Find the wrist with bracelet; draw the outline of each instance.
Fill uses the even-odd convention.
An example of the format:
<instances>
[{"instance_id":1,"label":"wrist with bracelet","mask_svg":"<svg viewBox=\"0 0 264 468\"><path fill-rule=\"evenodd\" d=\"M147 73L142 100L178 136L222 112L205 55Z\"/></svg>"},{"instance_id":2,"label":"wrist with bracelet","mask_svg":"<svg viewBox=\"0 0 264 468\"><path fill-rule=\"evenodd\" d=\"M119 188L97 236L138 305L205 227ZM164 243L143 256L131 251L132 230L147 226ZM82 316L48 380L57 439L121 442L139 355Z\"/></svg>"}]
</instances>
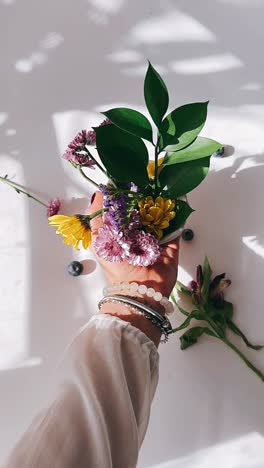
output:
<instances>
[{"instance_id":1,"label":"wrist with bracelet","mask_svg":"<svg viewBox=\"0 0 264 468\"><path fill-rule=\"evenodd\" d=\"M105 287L103 291L104 296L98 305L99 311L104 304L111 303L121 304L122 305L138 312L153 323L164 336L164 338L159 342L164 343L168 341L168 337L172 330L171 324L165 314L172 313L174 309L174 307L172 303L158 291L155 291L154 288L149 288L145 285L138 285L138 283L120 283ZM145 298L138 297L139 294ZM135 295L131 297L131 293Z\"/></svg>"}]
</instances>

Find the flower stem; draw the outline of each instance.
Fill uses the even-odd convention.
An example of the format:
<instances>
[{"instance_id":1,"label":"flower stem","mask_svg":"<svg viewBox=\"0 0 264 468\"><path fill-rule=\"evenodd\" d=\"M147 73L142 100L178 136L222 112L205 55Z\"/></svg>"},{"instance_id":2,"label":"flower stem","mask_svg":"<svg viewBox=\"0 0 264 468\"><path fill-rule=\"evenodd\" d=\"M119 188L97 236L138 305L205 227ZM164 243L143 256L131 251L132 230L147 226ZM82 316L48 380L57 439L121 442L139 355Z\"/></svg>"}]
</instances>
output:
<instances>
[{"instance_id":1,"label":"flower stem","mask_svg":"<svg viewBox=\"0 0 264 468\"><path fill-rule=\"evenodd\" d=\"M21 186L11 181L6 177L4 177L0 176L0 180L16 190L18 194L19 193L22 193L26 195L30 198L32 199L43 206L47 207L48 209L48 205L42 201L32 195L28 192L24 190Z\"/></svg>"},{"instance_id":2,"label":"flower stem","mask_svg":"<svg viewBox=\"0 0 264 468\"><path fill-rule=\"evenodd\" d=\"M222 341L237 354L239 355L239 356L250 369L264 382L264 374L250 362L240 350L226 338L221 338Z\"/></svg>"},{"instance_id":3,"label":"flower stem","mask_svg":"<svg viewBox=\"0 0 264 468\"><path fill-rule=\"evenodd\" d=\"M92 213L89 215L88 216L90 220L103 213L109 210L107 209L99 209L101 210L97 210L97 211Z\"/></svg>"},{"instance_id":4,"label":"flower stem","mask_svg":"<svg viewBox=\"0 0 264 468\"><path fill-rule=\"evenodd\" d=\"M157 196L158 188L157 184L158 184L158 153L158 141L155 147L155 170L154 175L155 191L155 197Z\"/></svg>"},{"instance_id":5,"label":"flower stem","mask_svg":"<svg viewBox=\"0 0 264 468\"><path fill-rule=\"evenodd\" d=\"M107 174L103 167L100 164L94 157L90 152L86 146L86 150L89 156L95 163L102 172L107 176Z\"/></svg>"},{"instance_id":6,"label":"flower stem","mask_svg":"<svg viewBox=\"0 0 264 468\"><path fill-rule=\"evenodd\" d=\"M86 179L92 184L96 187L99 188L99 185L87 176L83 171L81 167L82 166L78 166L78 169L82 176Z\"/></svg>"}]
</instances>

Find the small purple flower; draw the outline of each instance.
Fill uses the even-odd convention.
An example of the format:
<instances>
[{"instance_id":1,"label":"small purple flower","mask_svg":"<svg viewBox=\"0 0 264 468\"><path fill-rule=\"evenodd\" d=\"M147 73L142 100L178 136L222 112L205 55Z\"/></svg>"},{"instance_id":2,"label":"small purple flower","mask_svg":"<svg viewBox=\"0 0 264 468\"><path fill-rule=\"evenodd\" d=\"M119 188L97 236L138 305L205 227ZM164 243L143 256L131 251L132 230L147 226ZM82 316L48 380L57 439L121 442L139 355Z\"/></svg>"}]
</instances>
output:
<instances>
[{"instance_id":1,"label":"small purple flower","mask_svg":"<svg viewBox=\"0 0 264 468\"><path fill-rule=\"evenodd\" d=\"M96 132L93 130L89 130L87 135L88 137L89 145L95 145L96 141Z\"/></svg>"},{"instance_id":2,"label":"small purple flower","mask_svg":"<svg viewBox=\"0 0 264 468\"><path fill-rule=\"evenodd\" d=\"M88 139L88 143L87 144L91 145L95 145L96 143L96 134L95 130L91 130L87 132ZM102 126L112 124L112 123L107 117L105 120L101 122L99 126Z\"/></svg>"},{"instance_id":3,"label":"small purple flower","mask_svg":"<svg viewBox=\"0 0 264 468\"><path fill-rule=\"evenodd\" d=\"M87 144L88 138L87 134L89 133L85 130L81 130L72 141L68 146L69 149L75 151L73 152L79 151L84 149L86 144Z\"/></svg>"},{"instance_id":4,"label":"small purple flower","mask_svg":"<svg viewBox=\"0 0 264 468\"><path fill-rule=\"evenodd\" d=\"M129 182L128 184L128 188L131 192L135 192L136 193L140 192L140 188L135 184L133 183L135 182Z\"/></svg>"},{"instance_id":5,"label":"small purple flower","mask_svg":"<svg viewBox=\"0 0 264 468\"><path fill-rule=\"evenodd\" d=\"M155 263L160 255L160 250L159 246L158 241L152 234L141 231L134 231L129 238L131 242L129 252L127 256L127 262L135 266L144 266L146 267Z\"/></svg>"},{"instance_id":6,"label":"small purple flower","mask_svg":"<svg viewBox=\"0 0 264 468\"><path fill-rule=\"evenodd\" d=\"M123 229L125 225L126 225L128 221L127 206L127 201L126 196L122 193L116 193L116 189L110 184L104 185L100 183L99 188L103 195L103 204L104 208L108 208L108 214L109 222L117 229Z\"/></svg>"},{"instance_id":7,"label":"small purple flower","mask_svg":"<svg viewBox=\"0 0 264 468\"><path fill-rule=\"evenodd\" d=\"M48 202L47 213L47 217L49 217L58 214L59 211L61 206L61 202L59 198L54 198L56 199L50 199Z\"/></svg>"},{"instance_id":8,"label":"small purple flower","mask_svg":"<svg viewBox=\"0 0 264 468\"><path fill-rule=\"evenodd\" d=\"M83 130L76 135L76 136L68 146L64 154L63 153L63 158L74 163L75 164L91 168L94 168L95 164L94 160L87 154L86 146L89 142L88 137L88 133L90 133L85 130Z\"/></svg>"},{"instance_id":9,"label":"small purple flower","mask_svg":"<svg viewBox=\"0 0 264 468\"><path fill-rule=\"evenodd\" d=\"M129 244L124 237L122 232L115 229L112 225L106 221L102 228L99 228L98 235L93 243L94 249L96 253L99 257L111 262L121 262L125 259L129 249Z\"/></svg>"},{"instance_id":10,"label":"small purple flower","mask_svg":"<svg viewBox=\"0 0 264 468\"><path fill-rule=\"evenodd\" d=\"M128 228L129 231L136 230L138 230L142 225L140 217L138 210L134 209L133 209L130 216Z\"/></svg>"}]
</instances>

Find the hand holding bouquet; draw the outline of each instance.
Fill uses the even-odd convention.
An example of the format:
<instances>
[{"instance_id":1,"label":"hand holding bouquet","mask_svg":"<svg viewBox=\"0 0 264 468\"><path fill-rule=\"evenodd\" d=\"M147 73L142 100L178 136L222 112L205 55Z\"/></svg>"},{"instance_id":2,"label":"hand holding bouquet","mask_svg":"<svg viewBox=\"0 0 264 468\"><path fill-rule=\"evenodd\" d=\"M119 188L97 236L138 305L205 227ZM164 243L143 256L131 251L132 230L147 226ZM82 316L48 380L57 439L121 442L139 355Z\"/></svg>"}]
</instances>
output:
<instances>
[{"instance_id":1,"label":"hand holding bouquet","mask_svg":"<svg viewBox=\"0 0 264 468\"><path fill-rule=\"evenodd\" d=\"M110 262L120 262L125 261L135 266L147 266L155 264L161 254L161 244L167 240L177 236L177 230L182 227L193 210L186 200L186 194L199 185L208 173L211 155L223 146L212 140L198 136L206 120L208 102L188 104L177 108L165 116L169 102L168 92L165 83L150 63L144 82L144 92L146 105L155 126L154 131L149 120L140 112L127 108L115 108L102 113L107 117L100 126L88 131L82 130L68 146L64 156L80 173L101 191L103 198L103 208L88 215L78 214L72 216L54 215L49 218L50 224L57 227L57 233L62 235L65 243L78 249L80 241L86 250L92 242L90 223L95 216L102 216L103 223L94 242L94 250L99 257ZM97 185L85 171L92 171L97 167L108 181L104 184ZM143 140L147 140L153 148L154 159L150 161L148 148ZM96 145L96 154L92 146Z\"/></svg>"}]
</instances>

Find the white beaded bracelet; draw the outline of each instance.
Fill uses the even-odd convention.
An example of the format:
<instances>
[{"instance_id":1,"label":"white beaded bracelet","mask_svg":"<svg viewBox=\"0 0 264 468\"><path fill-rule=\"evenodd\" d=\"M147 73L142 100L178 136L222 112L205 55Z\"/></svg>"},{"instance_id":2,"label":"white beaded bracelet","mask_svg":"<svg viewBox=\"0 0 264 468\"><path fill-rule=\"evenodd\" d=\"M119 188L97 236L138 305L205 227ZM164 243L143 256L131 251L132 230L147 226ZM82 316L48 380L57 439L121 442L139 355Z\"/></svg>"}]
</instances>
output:
<instances>
[{"instance_id":1,"label":"white beaded bracelet","mask_svg":"<svg viewBox=\"0 0 264 468\"><path fill-rule=\"evenodd\" d=\"M142 295L146 296L153 299L158 302L164 307L166 315L172 314L174 310L174 303L170 302L168 298L164 296L153 288L149 288L143 284L139 285L138 283L134 282L130 283L126 282L117 283L110 286L104 287L103 292L104 296L122 291L128 291L132 294L137 292Z\"/></svg>"}]
</instances>

